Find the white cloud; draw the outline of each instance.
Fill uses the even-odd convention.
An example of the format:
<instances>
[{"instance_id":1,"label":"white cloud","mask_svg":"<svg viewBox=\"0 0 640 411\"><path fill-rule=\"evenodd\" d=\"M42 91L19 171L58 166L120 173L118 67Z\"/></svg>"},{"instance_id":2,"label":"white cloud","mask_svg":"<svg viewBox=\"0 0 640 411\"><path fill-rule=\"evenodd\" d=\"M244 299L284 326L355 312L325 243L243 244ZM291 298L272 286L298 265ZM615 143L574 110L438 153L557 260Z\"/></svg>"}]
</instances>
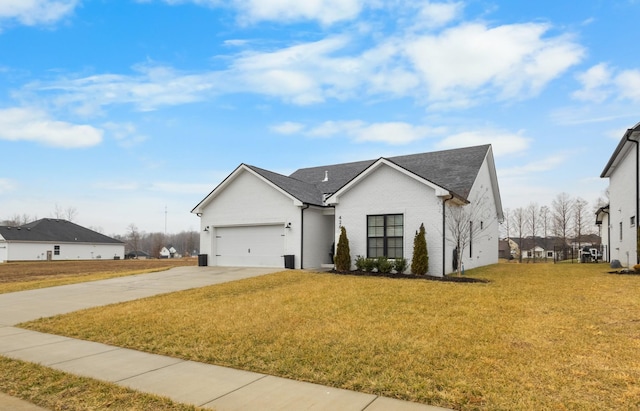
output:
<instances>
[{"instance_id":1,"label":"white cloud","mask_svg":"<svg viewBox=\"0 0 640 411\"><path fill-rule=\"evenodd\" d=\"M395 145L406 144L423 139L431 135L433 129L423 126L415 126L407 123L399 122L388 122L384 123L374 123L351 131L357 142L381 142Z\"/></svg>"},{"instance_id":2,"label":"white cloud","mask_svg":"<svg viewBox=\"0 0 640 411\"><path fill-rule=\"evenodd\" d=\"M253 23L261 21L290 22L309 20L317 21L324 25L328 25L338 22L355 18L363 8L364 0L307 0L303 1L295 0L235 0L231 1L213 0L163 0L169 4L193 3L199 5L211 7L233 7L239 12L241 21L248 23Z\"/></svg>"},{"instance_id":3,"label":"white cloud","mask_svg":"<svg viewBox=\"0 0 640 411\"><path fill-rule=\"evenodd\" d=\"M574 92L572 96L578 100L600 102L604 101L611 93L610 87L611 81L611 70L606 63L601 63L578 75L577 78L582 85L582 89Z\"/></svg>"},{"instance_id":4,"label":"white cloud","mask_svg":"<svg viewBox=\"0 0 640 411\"><path fill-rule=\"evenodd\" d=\"M406 43L406 52L420 74L427 88L431 100L444 101L453 99L456 105L471 105L474 98L486 94L495 94L502 98L521 98L536 94L550 81L581 60L584 53L583 48L567 38L559 37L547 39L543 37L550 27L544 24L521 24L505 25L491 28L479 23L461 25L446 30L438 35L429 35L416 38Z\"/></svg>"},{"instance_id":5,"label":"white cloud","mask_svg":"<svg viewBox=\"0 0 640 411\"><path fill-rule=\"evenodd\" d=\"M110 133L112 137L116 140L121 147L130 148L140 144L147 140L147 136L139 134L134 124L129 122L125 123L121 123L107 122L101 126Z\"/></svg>"},{"instance_id":6,"label":"white cloud","mask_svg":"<svg viewBox=\"0 0 640 411\"><path fill-rule=\"evenodd\" d=\"M66 148L76 148L93 146L99 144L102 140L103 131L88 125L79 125L52 119L47 113L41 110L32 108L10 108L8 109L0 109L0 139L11 141L31 141L41 143L50 146Z\"/></svg>"},{"instance_id":7,"label":"white cloud","mask_svg":"<svg viewBox=\"0 0 640 411\"><path fill-rule=\"evenodd\" d=\"M617 87L620 98L627 99L636 102L640 102L640 70L628 70L624 71L617 76L615 80L615 84Z\"/></svg>"},{"instance_id":8,"label":"white cloud","mask_svg":"<svg viewBox=\"0 0 640 411\"><path fill-rule=\"evenodd\" d=\"M501 131L485 130L475 131L464 132L453 135L447 137L437 144L437 148L446 149L488 144L492 144L493 153L497 157L524 152L530 145L531 139L522 136L522 133L512 133Z\"/></svg>"},{"instance_id":9,"label":"white cloud","mask_svg":"<svg viewBox=\"0 0 640 411\"><path fill-rule=\"evenodd\" d=\"M10 179L6 178L0 178L0 194L3 194L13 190L15 186L14 182Z\"/></svg>"},{"instance_id":10,"label":"white cloud","mask_svg":"<svg viewBox=\"0 0 640 411\"><path fill-rule=\"evenodd\" d=\"M274 132L279 134L290 135L299 133L303 130L305 126L303 124L294 122L287 121L270 127L270 130Z\"/></svg>"},{"instance_id":11,"label":"white cloud","mask_svg":"<svg viewBox=\"0 0 640 411\"><path fill-rule=\"evenodd\" d=\"M464 4L460 2L444 3L436 3L428 2L423 5L418 13L417 23L415 28L425 27L428 28L436 28L444 26L459 17L464 8Z\"/></svg>"},{"instance_id":12,"label":"white cloud","mask_svg":"<svg viewBox=\"0 0 640 411\"><path fill-rule=\"evenodd\" d=\"M407 144L416 141L429 137L441 132L441 129L424 126L417 126L403 122L389 122L369 123L359 120L350 120L346 121L326 121L314 127L308 127L299 123L289 123L294 125L296 132L301 133L306 136L316 138L347 137L356 142L377 142L395 145ZM283 135L288 129L288 123L283 123Z\"/></svg>"},{"instance_id":13,"label":"white cloud","mask_svg":"<svg viewBox=\"0 0 640 411\"><path fill-rule=\"evenodd\" d=\"M0 3L0 25L3 21L14 20L24 25L31 26L42 24L50 24L57 21L71 13L79 3L79 0L59 0L55 1L49 0L2 0Z\"/></svg>"},{"instance_id":14,"label":"white cloud","mask_svg":"<svg viewBox=\"0 0 640 411\"><path fill-rule=\"evenodd\" d=\"M528 98L538 93L553 80L582 59L584 49L565 36L551 37L545 35L551 27L544 24L519 24L490 27L479 23L458 25L439 32L419 35L409 31L382 37L371 34L354 33L331 35L320 40L292 45L273 50L252 50L229 55L227 69L186 73L173 68L147 64L135 66L133 75L105 74L73 79L62 79L46 84L34 83L26 87L27 92L49 93L58 106L72 108L78 114L93 115L106 106L116 104L132 104L142 111L206 100L224 94L251 93L279 99L291 104L308 105L334 100L377 98L413 98L434 108L468 107L493 99L503 100ZM435 3L428 3L443 24L455 17L458 9L457 3L447 4L441 11ZM635 76L629 75L622 79L635 85Z\"/></svg>"},{"instance_id":15,"label":"white cloud","mask_svg":"<svg viewBox=\"0 0 640 411\"><path fill-rule=\"evenodd\" d=\"M138 73L130 76L122 75L106 74L74 79L61 79L47 84L35 83L30 84L26 87L27 91L37 91L52 94L52 100L60 107L72 107L77 114L84 115L94 115L100 111L103 106L115 104L134 104L140 111L151 111L159 107L185 104L203 100L208 95L213 93L218 82L218 72L208 72L197 74L181 73L169 67L144 65L138 65L133 68Z\"/></svg>"},{"instance_id":16,"label":"white cloud","mask_svg":"<svg viewBox=\"0 0 640 411\"><path fill-rule=\"evenodd\" d=\"M571 96L578 100L587 101L597 103L603 103L610 99L614 99L620 101L625 101L640 102L640 70L636 69L620 70L605 63L601 63L592 67L577 76L578 80L582 85L581 89L575 91Z\"/></svg>"},{"instance_id":17,"label":"white cloud","mask_svg":"<svg viewBox=\"0 0 640 411\"><path fill-rule=\"evenodd\" d=\"M518 176L529 175L532 173L537 173L544 172L556 169L566 161L567 157L565 154L556 154L545 158L525 164L520 166L502 169L500 176L505 178Z\"/></svg>"},{"instance_id":18,"label":"white cloud","mask_svg":"<svg viewBox=\"0 0 640 411\"><path fill-rule=\"evenodd\" d=\"M316 20L325 25L329 25L340 21L353 19L359 14L363 6L363 0L271 0L267 1L263 0L237 0L234 2L246 19L252 22L259 21L276 21L285 22L303 20Z\"/></svg>"}]
</instances>

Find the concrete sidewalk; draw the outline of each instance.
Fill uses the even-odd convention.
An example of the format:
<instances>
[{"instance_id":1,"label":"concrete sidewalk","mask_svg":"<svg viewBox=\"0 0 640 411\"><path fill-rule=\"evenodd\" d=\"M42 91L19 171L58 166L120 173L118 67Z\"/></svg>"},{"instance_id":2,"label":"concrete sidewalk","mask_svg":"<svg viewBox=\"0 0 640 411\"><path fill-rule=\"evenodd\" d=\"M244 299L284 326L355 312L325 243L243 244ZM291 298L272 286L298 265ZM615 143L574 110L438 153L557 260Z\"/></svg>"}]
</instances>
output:
<instances>
[{"instance_id":1,"label":"concrete sidewalk","mask_svg":"<svg viewBox=\"0 0 640 411\"><path fill-rule=\"evenodd\" d=\"M108 345L26 330L14 327L17 323L85 308L136 299L158 294L205 286L269 273L277 270L206 267L180 267L169 271L0 295L0 355L44 365L55 369L114 383L141 391L168 397L175 401L218 410L359 410L435 411L444 409L425 405L261 374L151 354ZM0 410L3 409L3 397L0 396Z\"/></svg>"}]
</instances>

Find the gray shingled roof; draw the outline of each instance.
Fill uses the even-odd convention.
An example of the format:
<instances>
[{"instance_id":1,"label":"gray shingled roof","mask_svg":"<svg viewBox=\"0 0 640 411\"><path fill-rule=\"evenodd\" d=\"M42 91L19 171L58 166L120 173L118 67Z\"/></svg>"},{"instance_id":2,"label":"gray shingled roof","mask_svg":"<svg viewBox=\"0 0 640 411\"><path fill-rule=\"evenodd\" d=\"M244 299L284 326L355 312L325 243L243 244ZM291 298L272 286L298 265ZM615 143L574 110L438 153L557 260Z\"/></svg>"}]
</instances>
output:
<instances>
[{"instance_id":1,"label":"gray shingled roof","mask_svg":"<svg viewBox=\"0 0 640 411\"><path fill-rule=\"evenodd\" d=\"M489 149L490 145L472 147L386 158L391 162L437 185L455 193L462 198L466 199L470 191ZM377 161L371 160L299 169L288 177L252 166L247 166L294 197L305 203L319 205L323 204L323 194L330 194L334 193ZM323 182L327 174L328 180Z\"/></svg>"},{"instance_id":2,"label":"gray shingled roof","mask_svg":"<svg viewBox=\"0 0 640 411\"><path fill-rule=\"evenodd\" d=\"M58 242L63 243L98 243L121 244L122 242L78 225L67 220L55 219L42 219L17 227L4 226L0 226L0 235L8 241Z\"/></svg>"}]
</instances>

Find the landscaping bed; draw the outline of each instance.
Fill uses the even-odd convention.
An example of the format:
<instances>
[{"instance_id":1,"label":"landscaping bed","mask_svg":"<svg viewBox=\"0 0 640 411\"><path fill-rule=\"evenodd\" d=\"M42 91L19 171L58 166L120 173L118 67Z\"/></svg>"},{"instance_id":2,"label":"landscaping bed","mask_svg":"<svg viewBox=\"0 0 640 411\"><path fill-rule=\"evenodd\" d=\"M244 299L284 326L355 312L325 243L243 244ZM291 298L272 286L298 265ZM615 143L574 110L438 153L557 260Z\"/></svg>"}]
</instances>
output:
<instances>
[{"instance_id":1,"label":"landscaping bed","mask_svg":"<svg viewBox=\"0 0 640 411\"><path fill-rule=\"evenodd\" d=\"M340 275L366 276L373 277L379 277L399 279L420 280L438 281L447 282L474 283L489 283L489 280L462 276L449 276L439 277L427 275L421 275L398 273L369 272L363 271L345 271L331 270L330 273Z\"/></svg>"}]
</instances>

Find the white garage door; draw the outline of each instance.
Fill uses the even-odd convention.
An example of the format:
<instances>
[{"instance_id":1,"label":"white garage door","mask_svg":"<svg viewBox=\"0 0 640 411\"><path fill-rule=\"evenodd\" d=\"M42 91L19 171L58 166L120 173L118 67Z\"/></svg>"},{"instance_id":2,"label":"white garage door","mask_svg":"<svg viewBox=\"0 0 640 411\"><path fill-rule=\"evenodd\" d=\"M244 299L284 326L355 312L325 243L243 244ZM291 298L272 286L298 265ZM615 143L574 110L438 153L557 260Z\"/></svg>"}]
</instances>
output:
<instances>
[{"instance_id":1,"label":"white garage door","mask_svg":"<svg viewBox=\"0 0 640 411\"><path fill-rule=\"evenodd\" d=\"M284 228L282 224L274 225L247 226L237 227L220 227L216 229L216 248L215 253L217 261L217 265L222 266L276 267L284 267Z\"/></svg>"}]
</instances>

